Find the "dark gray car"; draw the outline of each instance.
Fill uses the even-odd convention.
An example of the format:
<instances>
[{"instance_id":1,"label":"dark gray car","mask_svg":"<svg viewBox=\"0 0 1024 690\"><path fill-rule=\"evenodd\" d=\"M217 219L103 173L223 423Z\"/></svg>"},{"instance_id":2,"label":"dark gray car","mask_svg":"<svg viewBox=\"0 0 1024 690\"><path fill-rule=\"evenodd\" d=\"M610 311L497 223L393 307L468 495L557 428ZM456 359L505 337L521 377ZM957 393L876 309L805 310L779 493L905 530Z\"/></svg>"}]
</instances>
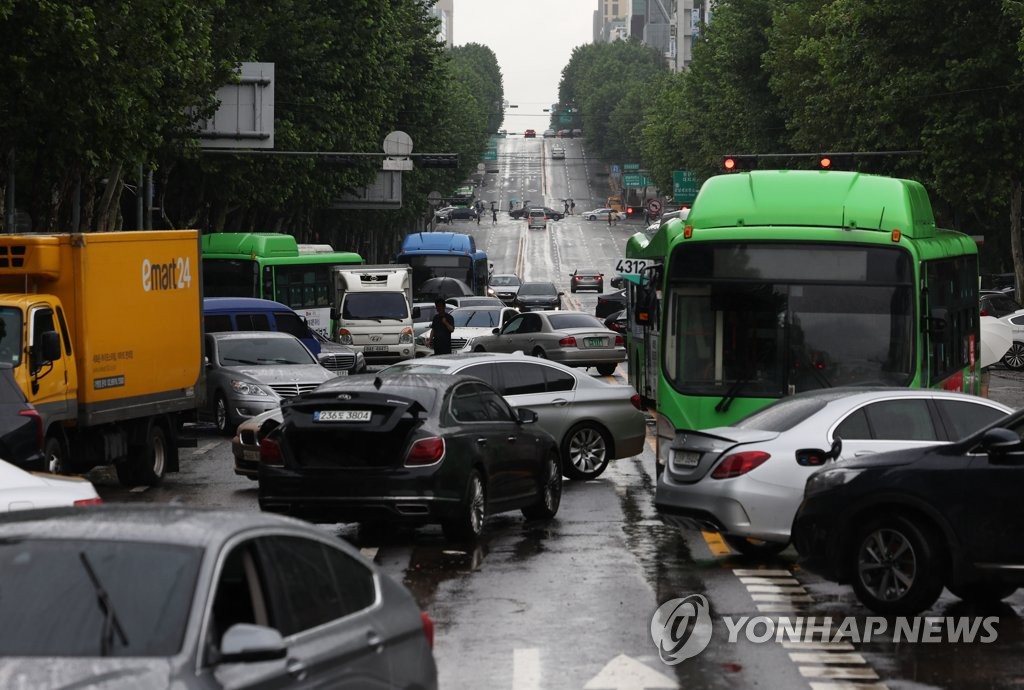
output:
<instances>
[{"instance_id":1,"label":"dark gray car","mask_svg":"<svg viewBox=\"0 0 1024 690\"><path fill-rule=\"evenodd\" d=\"M563 292L559 291L553 282L525 282L520 286L512 306L523 312L538 310L554 310L561 309Z\"/></svg>"},{"instance_id":2,"label":"dark gray car","mask_svg":"<svg viewBox=\"0 0 1024 690\"><path fill-rule=\"evenodd\" d=\"M295 336L284 333L240 331L206 334L206 376L207 404L200 411L200 416L211 416L220 432L232 435L239 422L279 406L281 401L312 389L340 373L326 369Z\"/></svg>"},{"instance_id":3,"label":"dark gray car","mask_svg":"<svg viewBox=\"0 0 1024 690\"><path fill-rule=\"evenodd\" d=\"M302 521L250 511L207 510L166 505L111 505L19 512L0 517L0 566L5 594L0 600L0 655L4 659L0 673L4 687L198 688L437 688L436 669L432 653L433 622L419 609L410 593L343 541Z\"/></svg>"}]
</instances>

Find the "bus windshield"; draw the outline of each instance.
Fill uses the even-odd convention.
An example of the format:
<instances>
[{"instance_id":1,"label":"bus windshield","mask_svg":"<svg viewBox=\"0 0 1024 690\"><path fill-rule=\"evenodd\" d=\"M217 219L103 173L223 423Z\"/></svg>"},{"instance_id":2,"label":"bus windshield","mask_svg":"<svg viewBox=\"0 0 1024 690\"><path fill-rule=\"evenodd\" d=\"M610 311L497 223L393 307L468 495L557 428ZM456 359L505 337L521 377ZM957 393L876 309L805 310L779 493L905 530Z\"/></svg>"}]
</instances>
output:
<instances>
[{"instance_id":1,"label":"bus windshield","mask_svg":"<svg viewBox=\"0 0 1024 690\"><path fill-rule=\"evenodd\" d=\"M912 268L908 253L894 248L855 246L787 245L709 243L677 249L666 295L664 373L675 389L691 393L773 397L832 386L869 384L907 386L914 375L914 318Z\"/></svg>"},{"instance_id":2,"label":"bus windshield","mask_svg":"<svg viewBox=\"0 0 1024 690\"><path fill-rule=\"evenodd\" d=\"M473 286L475 282L473 278L473 260L468 256L438 255L411 255L406 258L413 271L413 285L418 286L430 278L441 277L448 277L455 278L464 282L468 285Z\"/></svg>"}]
</instances>

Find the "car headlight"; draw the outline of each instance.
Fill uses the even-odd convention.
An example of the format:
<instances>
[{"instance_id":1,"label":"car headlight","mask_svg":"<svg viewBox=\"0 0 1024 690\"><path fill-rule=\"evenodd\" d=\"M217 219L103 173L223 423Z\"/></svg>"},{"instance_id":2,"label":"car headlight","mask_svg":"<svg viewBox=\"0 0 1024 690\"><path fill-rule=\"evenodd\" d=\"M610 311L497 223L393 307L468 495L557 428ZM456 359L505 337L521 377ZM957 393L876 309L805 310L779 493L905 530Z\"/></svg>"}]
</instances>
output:
<instances>
[{"instance_id":1,"label":"car headlight","mask_svg":"<svg viewBox=\"0 0 1024 690\"><path fill-rule=\"evenodd\" d=\"M861 474L865 470L861 469L855 469L837 468L827 468L819 471L812 475L807 481L805 488L805 496L809 496L813 494L825 491L847 484Z\"/></svg>"},{"instance_id":2,"label":"car headlight","mask_svg":"<svg viewBox=\"0 0 1024 690\"><path fill-rule=\"evenodd\" d=\"M259 385L251 382L238 380L231 380L231 386L234 391L242 395L253 396L269 396L273 394Z\"/></svg>"}]
</instances>

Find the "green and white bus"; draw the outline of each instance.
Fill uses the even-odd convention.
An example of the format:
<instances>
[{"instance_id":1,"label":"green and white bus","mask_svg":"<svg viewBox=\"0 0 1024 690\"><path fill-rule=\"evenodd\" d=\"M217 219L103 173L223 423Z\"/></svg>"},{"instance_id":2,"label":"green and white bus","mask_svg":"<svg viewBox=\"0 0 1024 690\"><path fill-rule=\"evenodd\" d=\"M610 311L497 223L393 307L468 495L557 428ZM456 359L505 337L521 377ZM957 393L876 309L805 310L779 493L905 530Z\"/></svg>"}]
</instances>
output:
<instances>
[{"instance_id":1,"label":"green and white bus","mask_svg":"<svg viewBox=\"0 0 1024 690\"><path fill-rule=\"evenodd\" d=\"M300 245L292 235L276 233L214 233L201 236L203 291L204 297L252 297L273 300L287 305L307 319L309 327L330 338L330 270L332 266L362 264L364 259L357 253L336 251L328 245Z\"/></svg>"},{"instance_id":2,"label":"green and white bus","mask_svg":"<svg viewBox=\"0 0 1024 690\"><path fill-rule=\"evenodd\" d=\"M653 237L637 233L628 242L625 261L631 261L630 381L644 397L656 398L660 445L678 429L704 429L728 424L786 395L823 387L861 385L937 387L977 394L980 390L977 244L967 234L937 228L926 190L915 181L841 171L775 170L713 176L703 184L687 219L665 222Z\"/></svg>"}]
</instances>

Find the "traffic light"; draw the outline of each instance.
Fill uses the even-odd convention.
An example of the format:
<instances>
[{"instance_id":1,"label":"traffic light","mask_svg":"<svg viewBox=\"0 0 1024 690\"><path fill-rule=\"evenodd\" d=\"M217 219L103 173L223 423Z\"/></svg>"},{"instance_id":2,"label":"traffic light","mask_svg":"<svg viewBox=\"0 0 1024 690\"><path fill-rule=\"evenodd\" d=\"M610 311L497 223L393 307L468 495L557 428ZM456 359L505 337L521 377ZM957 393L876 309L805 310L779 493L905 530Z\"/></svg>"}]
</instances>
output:
<instances>
[{"instance_id":1,"label":"traffic light","mask_svg":"<svg viewBox=\"0 0 1024 690\"><path fill-rule=\"evenodd\" d=\"M458 168L458 154L411 154L417 168Z\"/></svg>"},{"instance_id":2,"label":"traffic light","mask_svg":"<svg viewBox=\"0 0 1024 690\"><path fill-rule=\"evenodd\" d=\"M854 170L854 156L849 154L825 153L817 155L818 164L818 168L822 170Z\"/></svg>"},{"instance_id":3,"label":"traffic light","mask_svg":"<svg viewBox=\"0 0 1024 690\"><path fill-rule=\"evenodd\" d=\"M722 167L727 172L735 172L757 168L757 156L753 155L728 155L723 157Z\"/></svg>"}]
</instances>

